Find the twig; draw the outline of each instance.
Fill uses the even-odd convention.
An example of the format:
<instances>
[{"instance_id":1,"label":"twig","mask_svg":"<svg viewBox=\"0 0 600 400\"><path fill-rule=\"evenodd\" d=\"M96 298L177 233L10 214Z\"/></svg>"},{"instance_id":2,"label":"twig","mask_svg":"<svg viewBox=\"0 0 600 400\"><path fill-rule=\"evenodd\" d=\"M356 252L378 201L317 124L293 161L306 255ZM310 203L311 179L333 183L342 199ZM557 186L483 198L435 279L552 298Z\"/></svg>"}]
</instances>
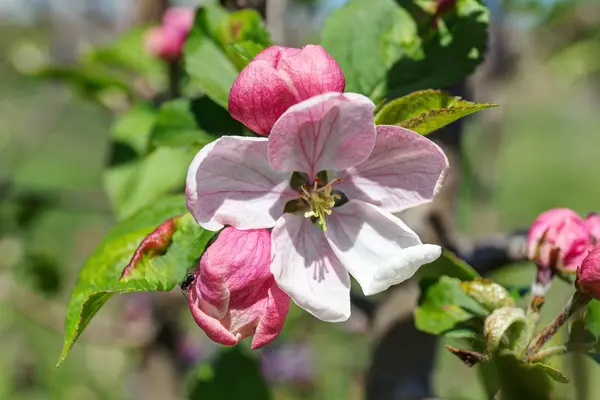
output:
<instances>
[{"instance_id":1,"label":"twig","mask_svg":"<svg viewBox=\"0 0 600 400\"><path fill-rule=\"evenodd\" d=\"M584 306L588 304L591 299L589 295L576 291L567 303L561 312L551 324L545 327L542 331L532 342L532 344L525 353L529 356L535 354L547 343L564 323L576 312Z\"/></svg>"}]
</instances>

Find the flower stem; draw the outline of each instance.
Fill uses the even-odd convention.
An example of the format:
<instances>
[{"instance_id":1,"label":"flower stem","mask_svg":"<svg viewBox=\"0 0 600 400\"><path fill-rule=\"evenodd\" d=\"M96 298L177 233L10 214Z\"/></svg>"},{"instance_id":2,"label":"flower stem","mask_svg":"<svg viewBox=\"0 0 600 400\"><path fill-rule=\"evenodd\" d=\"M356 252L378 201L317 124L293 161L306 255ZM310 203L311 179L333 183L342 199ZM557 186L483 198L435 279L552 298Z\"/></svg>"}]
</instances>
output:
<instances>
[{"instance_id":1,"label":"flower stem","mask_svg":"<svg viewBox=\"0 0 600 400\"><path fill-rule=\"evenodd\" d=\"M584 306L588 304L591 299L589 295L576 291L567 303L562 311L550 325L546 326L532 342L526 353L529 356L537 353L553 336L558 330L573 314Z\"/></svg>"}]
</instances>

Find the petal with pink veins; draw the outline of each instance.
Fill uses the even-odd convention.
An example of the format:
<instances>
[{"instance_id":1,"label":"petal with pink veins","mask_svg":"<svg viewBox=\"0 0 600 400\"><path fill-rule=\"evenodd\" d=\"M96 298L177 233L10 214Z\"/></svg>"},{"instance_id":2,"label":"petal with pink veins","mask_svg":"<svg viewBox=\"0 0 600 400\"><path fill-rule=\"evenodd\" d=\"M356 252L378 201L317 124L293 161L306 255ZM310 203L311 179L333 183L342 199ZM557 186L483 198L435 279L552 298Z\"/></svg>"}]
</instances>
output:
<instances>
[{"instance_id":1,"label":"petal with pink veins","mask_svg":"<svg viewBox=\"0 0 600 400\"><path fill-rule=\"evenodd\" d=\"M229 94L228 108L233 118L243 123L253 131L264 135L268 135L273 125L282 114L291 106L300 101L291 85L266 61L257 60L258 56L254 61L247 65L234 82Z\"/></svg>"},{"instance_id":2,"label":"petal with pink veins","mask_svg":"<svg viewBox=\"0 0 600 400\"><path fill-rule=\"evenodd\" d=\"M398 218L378 207L358 200L351 200L347 203L334 209L332 215L327 217L327 229L325 235L334 253L340 261L361 286L365 295L373 295L389 288L412 277L419 267L437 259L441 253L441 248L436 245L422 244L418 236Z\"/></svg>"},{"instance_id":3,"label":"petal with pink veins","mask_svg":"<svg viewBox=\"0 0 600 400\"><path fill-rule=\"evenodd\" d=\"M268 298L266 308L257 325L251 345L253 350L261 347L273 341L281 332L284 326L286 316L289 310L290 300L289 296L275 284L273 279L272 284L268 292Z\"/></svg>"},{"instance_id":4,"label":"petal with pink veins","mask_svg":"<svg viewBox=\"0 0 600 400\"><path fill-rule=\"evenodd\" d=\"M307 173L312 179L320 170L342 170L359 164L366 160L374 147L376 134L373 116L374 104L365 96L353 93L325 93L301 102L289 108L276 122L269 137L268 152L270 163L273 169L284 172L298 171Z\"/></svg>"},{"instance_id":5,"label":"petal with pink veins","mask_svg":"<svg viewBox=\"0 0 600 400\"><path fill-rule=\"evenodd\" d=\"M196 155L189 168L186 183L186 199L188 208L196 220L203 228L215 231L227 225L240 229L271 228L282 214L286 202L299 196L289 188L290 174L281 173L271 169L267 159L267 139L229 136L224 136L206 146Z\"/></svg>"},{"instance_id":6,"label":"petal with pink veins","mask_svg":"<svg viewBox=\"0 0 600 400\"><path fill-rule=\"evenodd\" d=\"M342 191L350 199L361 200L378 206L389 212L396 213L411 207L430 202L441 187L445 173L449 167L448 160L440 147L430 140L417 133L398 126L378 125L376 142L373 151L366 161L356 166L336 174L345 180L335 185L335 189Z\"/></svg>"},{"instance_id":7,"label":"petal with pink veins","mask_svg":"<svg viewBox=\"0 0 600 400\"><path fill-rule=\"evenodd\" d=\"M309 98L323 93L332 92L343 92L345 85L345 79L341 68L332 56L328 54L322 46L316 45L308 45L296 52L288 52L281 59L278 66L279 71L285 73L293 84L300 100L305 100Z\"/></svg>"},{"instance_id":8,"label":"petal with pink veins","mask_svg":"<svg viewBox=\"0 0 600 400\"><path fill-rule=\"evenodd\" d=\"M277 222L272 232L272 253L271 270L279 287L285 291L295 302L299 306L321 320L329 322L338 322L347 320L350 315L350 278L326 241L323 231L309 220L293 214L284 214Z\"/></svg>"}]
</instances>

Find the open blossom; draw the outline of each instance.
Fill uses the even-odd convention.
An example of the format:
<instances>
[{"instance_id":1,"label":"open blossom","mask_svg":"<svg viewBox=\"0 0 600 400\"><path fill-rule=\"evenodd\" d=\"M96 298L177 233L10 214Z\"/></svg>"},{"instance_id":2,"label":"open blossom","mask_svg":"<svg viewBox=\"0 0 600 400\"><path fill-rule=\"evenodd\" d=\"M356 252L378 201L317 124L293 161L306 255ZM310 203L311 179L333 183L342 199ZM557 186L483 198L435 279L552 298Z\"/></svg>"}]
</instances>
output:
<instances>
[{"instance_id":1,"label":"open blossom","mask_svg":"<svg viewBox=\"0 0 600 400\"><path fill-rule=\"evenodd\" d=\"M373 119L374 104L364 96L352 93L326 93L301 102L288 109L275 123L268 138L258 138L225 136L204 147L197 155L189 168L186 186L188 208L198 223L206 229L217 230L227 225L240 229L272 228L272 256L270 268L277 283L298 305L322 320L334 322L348 319L350 312L350 280L348 272L355 277L366 295L372 295L411 277L419 267L438 258L441 252L440 246L422 244L418 236L393 214L431 200L440 187L448 162L442 150L428 139L412 131L396 126L375 126ZM297 177L305 180L299 186Z\"/></svg>"},{"instance_id":2,"label":"open blossom","mask_svg":"<svg viewBox=\"0 0 600 400\"><path fill-rule=\"evenodd\" d=\"M577 279L576 284L578 289L588 294L597 299L600 299L600 244L592 249L590 253L586 256L581 265L577 270Z\"/></svg>"},{"instance_id":3,"label":"open blossom","mask_svg":"<svg viewBox=\"0 0 600 400\"><path fill-rule=\"evenodd\" d=\"M590 250L592 245L591 234L583 220L575 211L564 208L558 208L546 211L538 216L529 230L528 239L528 257L542 267L555 267L574 271L579 266ZM590 224L590 229L594 224Z\"/></svg>"},{"instance_id":4,"label":"open blossom","mask_svg":"<svg viewBox=\"0 0 600 400\"><path fill-rule=\"evenodd\" d=\"M233 118L238 120L257 133L267 135L277 120L288 108L297 103L314 96L328 92L343 92L345 85L345 81L341 68L333 58L319 45L308 45L300 49L277 46L272 46L262 51L243 69L231 88L229 99L229 110Z\"/></svg>"},{"instance_id":5,"label":"open blossom","mask_svg":"<svg viewBox=\"0 0 600 400\"><path fill-rule=\"evenodd\" d=\"M172 7L164 13L161 26L155 27L148 30L145 39L145 43L147 51L154 56L169 61L175 61L182 57L182 50L188 35L194 23L195 12L194 8L188 7Z\"/></svg>"},{"instance_id":6,"label":"open blossom","mask_svg":"<svg viewBox=\"0 0 600 400\"><path fill-rule=\"evenodd\" d=\"M252 348L256 349L273 341L281 331L289 308L290 298L277 286L269 269L271 240L269 231L264 229L240 231L230 227L222 231L217 239L206 251L201 260L192 285L188 288L188 300L191 312L198 326L203 329L209 338L216 342L226 345L234 345L244 338L253 335Z\"/></svg>"}]
</instances>

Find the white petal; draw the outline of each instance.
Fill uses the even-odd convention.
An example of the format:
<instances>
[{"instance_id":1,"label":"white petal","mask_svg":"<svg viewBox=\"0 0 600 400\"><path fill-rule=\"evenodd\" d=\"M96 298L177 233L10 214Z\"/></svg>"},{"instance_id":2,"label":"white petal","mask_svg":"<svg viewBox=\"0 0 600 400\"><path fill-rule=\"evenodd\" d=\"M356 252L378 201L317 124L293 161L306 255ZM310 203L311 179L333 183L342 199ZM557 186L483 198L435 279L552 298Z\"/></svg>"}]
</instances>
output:
<instances>
[{"instance_id":1,"label":"white petal","mask_svg":"<svg viewBox=\"0 0 600 400\"><path fill-rule=\"evenodd\" d=\"M326 93L308 99L292 106L274 124L269 137L269 158L272 167L280 171L297 171L307 173L311 179L321 170L342 170L359 164L366 160L373 148L376 136L373 114L374 104L365 96L354 93Z\"/></svg>"},{"instance_id":2,"label":"white petal","mask_svg":"<svg viewBox=\"0 0 600 400\"><path fill-rule=\"evenodd\" d=\"M341 191L350 199L356 199L380 206L387 211L394 213L431 201L433 197L440 189L445 173L448 168L448 160L440 147L422 135L404 128L396 126L378 125L376 143L372 153L366 161L356 166L338 174L345 181L336 185L336 189Z\"/></svg>"},{"instance_id":3,"label":"white petal","mask_svg":"<svg viewBox=\"0 0 600 400\"><path fill-rule=\"evenodd\" d=\"M441 248L436 245L422 244L418 236L398 218L376 206L357 200L352 200L342 206L333 209L332 215L327 218L327 229L325 235L337 257L354 278L359 282L365 295L371 295L385 290L391 286L409 279L421 266L437 259L441 253Z\"/></svg>"},{"instance_id":4,"label":"white petal","mask_svg":"<svg viewBox=\"0 0 600 400\"><path fill-rule=\"evenodd\" d=\"M282 214L286 202L299 196L289 188L290 175L275 171L269 166L267 155L267 138L224 136L203 148L196 156L189 167L186 183L186 196L188 208L199 224L206 229L217 230L228 224L239 229L271 228Z\"/></svg>"},{"instance_id":5,"label":"white petal","mask_svg":"<svg viewBox=\"0 0 600 400\"><path fill-rule=\"evenodd\" d=\"M277 222L272 232L272 253L271 270L278 286L290 296L296 304L321 320L329 322L338 322L347 320L350 315L350 277L332 251L321 229L313 225L310 220L293 214L285 214Z\"/></svg>"}]
</instances>

